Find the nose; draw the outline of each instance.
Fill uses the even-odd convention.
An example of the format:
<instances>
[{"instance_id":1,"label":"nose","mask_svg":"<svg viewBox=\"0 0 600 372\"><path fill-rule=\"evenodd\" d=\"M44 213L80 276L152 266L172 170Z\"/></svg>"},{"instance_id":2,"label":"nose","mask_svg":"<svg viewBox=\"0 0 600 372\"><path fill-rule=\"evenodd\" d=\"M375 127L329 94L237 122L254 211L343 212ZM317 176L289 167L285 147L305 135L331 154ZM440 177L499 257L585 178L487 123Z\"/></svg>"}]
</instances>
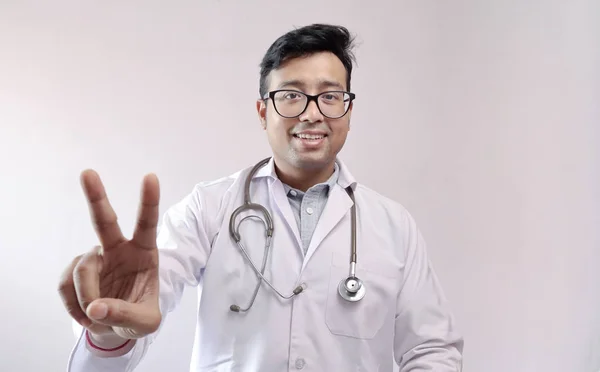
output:
<instances>
[{"instance_id":1,"label":"nose","mask_svg":"<svg viewBox=\"0 0 600 372\"><path fill-rule=\"evenodd\" d=\"M315 101L310 101L306 109L301 115L299 119L302 121L305 121L313 123L314 122L319 122L324 120L323 116L320 111Z\"/></svg>"}]
</instances>

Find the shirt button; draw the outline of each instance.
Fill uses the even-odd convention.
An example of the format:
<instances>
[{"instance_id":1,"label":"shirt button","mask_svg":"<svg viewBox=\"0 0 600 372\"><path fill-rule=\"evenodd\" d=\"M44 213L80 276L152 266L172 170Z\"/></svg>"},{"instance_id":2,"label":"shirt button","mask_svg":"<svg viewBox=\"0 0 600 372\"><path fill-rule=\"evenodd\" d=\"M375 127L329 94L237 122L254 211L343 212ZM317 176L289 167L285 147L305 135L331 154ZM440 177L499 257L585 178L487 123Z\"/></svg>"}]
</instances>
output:
<instances>
[{"instance_id":1,"label":"shirt button","mask_svg":"<svg viewBox=\"0 0 600 372\"><path fill-rule=\"evenodd\" d=\"M313 208L309 207L306 209L306 212L310 215L312 215L314 211Z\"/></svg>"},{"instance_id":2,"label":"shirt button","mask_svg":"<svg viewBox=\"0 0 600 372\"><path fill-rule=\"evenodd\" d=\"M305 365L305 360L301 358L297 358L295 362L295 367L298 369L303 369Z\"/></svg>"},{"instance_id":3,"label":"shirt button","mask_svg":"<svg viewBox=\"0 0 600 372\"><path fill-rule=\"evenodd\" d=\"M290 193L290 195L295 197L296 195L297 197L297 192L295 190L291 190Z\"/></svg>"}]
</instances>

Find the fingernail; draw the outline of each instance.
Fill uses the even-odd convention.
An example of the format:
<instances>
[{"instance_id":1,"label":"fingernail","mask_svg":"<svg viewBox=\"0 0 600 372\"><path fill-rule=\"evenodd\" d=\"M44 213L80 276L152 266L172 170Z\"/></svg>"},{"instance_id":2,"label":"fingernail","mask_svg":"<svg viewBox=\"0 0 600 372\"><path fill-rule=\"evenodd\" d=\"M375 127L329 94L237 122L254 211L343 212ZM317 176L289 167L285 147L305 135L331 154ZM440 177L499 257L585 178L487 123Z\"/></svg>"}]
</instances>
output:
<instances>
[{"instance_id":1,"label":"fingernail","mask_svg":"<svg viewBox=\"0 0 600 372\"><path fill-rule=\"evenodd\" d=\"M103 303L99 303L99 304L90 307L89 314L90 317L97 320L101 320L104 319L107 315L108 311L108 307L107 305Z\"/></svg>"}]
</instances>

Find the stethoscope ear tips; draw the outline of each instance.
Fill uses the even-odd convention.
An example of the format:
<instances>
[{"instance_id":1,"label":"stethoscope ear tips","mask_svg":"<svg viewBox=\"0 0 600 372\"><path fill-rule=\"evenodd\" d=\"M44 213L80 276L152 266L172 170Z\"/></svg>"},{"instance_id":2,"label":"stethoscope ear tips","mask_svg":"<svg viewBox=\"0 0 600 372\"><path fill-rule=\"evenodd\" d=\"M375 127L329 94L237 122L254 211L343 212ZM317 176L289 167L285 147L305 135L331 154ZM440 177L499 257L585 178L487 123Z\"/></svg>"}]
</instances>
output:
<instances>
[{"instance_id":1,"label":"stethoscope ear tips","mask_svg":"<svg viewBox=\"0 0 600 372\"><path fill-rule=\"evenodd\" d=\"M338 291L341 297L346 300L352 302L357 302L363 299L366 291L363 282L359 278L351 276L341 280L338 286Z\"/></svg>"}]
</instances>

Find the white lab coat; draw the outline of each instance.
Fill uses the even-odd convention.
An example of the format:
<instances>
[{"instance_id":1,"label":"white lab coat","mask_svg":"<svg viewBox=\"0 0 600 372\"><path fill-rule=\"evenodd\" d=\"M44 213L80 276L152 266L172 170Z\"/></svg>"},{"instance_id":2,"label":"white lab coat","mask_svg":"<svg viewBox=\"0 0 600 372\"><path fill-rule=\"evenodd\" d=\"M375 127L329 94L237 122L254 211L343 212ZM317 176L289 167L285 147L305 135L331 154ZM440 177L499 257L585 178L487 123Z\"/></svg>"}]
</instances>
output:
<instances>
[{"instance_id":1,"label":"white lab coat","mask_svg":"<svg viewBox=\"0 0 600 372\"><path fill-rule=\"evenodd\" d=\"M167 211L158 234L160 253L160 303L164 322L179 300L185 285L199 286L201 290L197 330L191 365L191 372L258 371L392 371L394 359L402 371L420 371L453 372L461 370L463 341L456 328L442 291L428 260L424 241L411 216L401 205L356 182L341 160L338 184L332 189L307 252L304 256L298 228L282 184L277 178L272 160L256 173L251 184L251 199L265 206L273 215L274 233L271 256L266 273L278 290L287 294L303 282L306 290L291 300L282 300L264 283L251 310L246 313L235 313L228 310L231 304L246 306L257 282L257 276L245 260L229 234L229 218L233 210L243 203L244 183L251 167L217 181L198 184L190 195ZM157 333L138 341L134 349L123 357L103 358L92 355L85 346L85 337L80 336L69 361L68 372L133 371ZM337 291L339 281L347 276L349 269L352 201L343 188L353 184L357 206L357 276L364 281L367 293L362 301L350 303L340 298ZM261 265L265 239L262 223L247 219L241 226L242 241L257 265Z\"/></svg>"}]
</instances>

